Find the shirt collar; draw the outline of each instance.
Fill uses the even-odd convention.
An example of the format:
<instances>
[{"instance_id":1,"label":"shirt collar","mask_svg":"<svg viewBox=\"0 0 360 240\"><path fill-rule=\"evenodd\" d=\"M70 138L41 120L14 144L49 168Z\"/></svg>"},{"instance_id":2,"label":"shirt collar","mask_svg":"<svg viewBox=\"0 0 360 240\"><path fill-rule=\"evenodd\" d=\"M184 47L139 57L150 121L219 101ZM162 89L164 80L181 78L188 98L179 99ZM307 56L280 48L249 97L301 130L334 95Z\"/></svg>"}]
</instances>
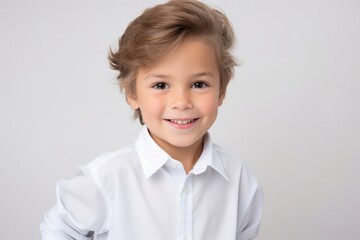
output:
<instances>
[{"instance_id":1,"label":"shirt collar","mask_svg":"<svg viewBox=\"0 0 360 240\"><path fill-rule=\"evenodd\" d=\"M146 178L148 178L152 175L158 170L165 164L167 160L171 158L161 147L157 145L150 135L146 126L144 125L135 143L135 146L140 159L141 164Z\"/></svg>"},{"instance_id":2,"label":"shirt collar","mask_svg":"<svg viewBox=\"0 0 360 240\"><path fill-rule=\"evenodd\" d=\"M137 150L144 173L147 179L160 169L171 157L154 141L150 135L146 126L144 125L135 143L135 146ZM212 143L210 135L207 132L204 139L204 145L202 153L200 157L191 171L191 173L197 175L205 172L208 166L212 168L217 172L227 181L229 180L224 167L222 163L221 159L218 154Z\"/></svg>"},{"instance_id":3,"label":"shirt collar","mask_svg":"<svg viewBox=\"0 0 360 240\"><path fill-rule=\"evenodd\" d=\"M227 181L229 181L229 179L226 172L221 159L217 151L216 150L212 141L209 133L206 133L204 137L204 144L202 153L200 157L194 166L191 172L196 175L203 173L207 168L208 166L212 168L217 172Z\"/></svg>"}]
</instances>

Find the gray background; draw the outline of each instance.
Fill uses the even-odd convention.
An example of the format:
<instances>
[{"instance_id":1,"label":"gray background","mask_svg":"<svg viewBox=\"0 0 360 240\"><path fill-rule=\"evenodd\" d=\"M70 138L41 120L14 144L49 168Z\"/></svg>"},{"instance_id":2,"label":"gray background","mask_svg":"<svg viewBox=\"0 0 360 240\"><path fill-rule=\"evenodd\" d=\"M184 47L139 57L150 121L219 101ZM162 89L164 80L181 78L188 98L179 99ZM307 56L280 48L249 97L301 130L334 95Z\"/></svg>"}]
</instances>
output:
<instances>
[{"instance_id":1,"label":"gray background","mask_svg":"<svg viewBox=\"0 0 360 240\"><path fill-rule=\"evenodd\" d=\"M260 240L360 239L360 175L359 125L360 57L360 2L355 0L306 0L298 1L276 0L233 1L207 0L208 4L222 8L233 23L238 39L235 54L244 64L237 69L235 78L231 83L218 120L211 130L215 141L246 159L248 164L265 188L265 205ZM0 106L1 214L1 239L39 239L39 226L44 214L55 202L55 185L58 180L74 176L76 166L87 163L102 152L115 150L124 144L133 142L141 126L131 120L131 111L115 83L116 73L109 69L106 57L108 46L114 46L129 21L141 13L143 9L161 1L61 1L2 1L0 3Z\"/></svg>"}]
</instances>

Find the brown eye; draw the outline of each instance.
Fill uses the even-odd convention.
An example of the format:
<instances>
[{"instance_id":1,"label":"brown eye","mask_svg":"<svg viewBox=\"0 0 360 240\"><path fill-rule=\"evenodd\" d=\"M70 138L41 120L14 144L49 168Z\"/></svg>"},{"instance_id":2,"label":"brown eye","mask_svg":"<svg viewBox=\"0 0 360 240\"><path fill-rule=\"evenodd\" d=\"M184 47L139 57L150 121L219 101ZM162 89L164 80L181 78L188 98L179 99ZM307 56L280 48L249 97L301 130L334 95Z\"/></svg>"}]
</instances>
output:
<instances>
[{"instance_id":1,"label":"brown eye","mask_svg":"<svg viewBox=\"0 0 360 240\"><path fill-rule=\"evenodd\" d=\"M208 86L206 83L202 82L195 82L192 87L195 88L204 88Z\"/></svg>"},{"instance_id":2,"label":"brown eye","mask_svg":"<svg viewBox=\"0 0 360 240\"><path fill-rule=\"evenodd\" d=\"M167 88L167 84L162 82L158 83L157 83L152 86L154 89L163 89Z\"/></svg>"}]
</instances>

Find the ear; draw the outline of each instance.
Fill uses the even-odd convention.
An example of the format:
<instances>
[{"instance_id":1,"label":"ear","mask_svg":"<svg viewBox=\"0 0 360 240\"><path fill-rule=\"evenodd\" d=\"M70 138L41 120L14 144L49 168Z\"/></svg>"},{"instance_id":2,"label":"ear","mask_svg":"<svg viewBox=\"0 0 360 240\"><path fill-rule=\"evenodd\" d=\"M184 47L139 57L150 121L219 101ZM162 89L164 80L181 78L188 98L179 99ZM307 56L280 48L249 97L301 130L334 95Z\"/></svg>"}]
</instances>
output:
<instances>
[{"instance_id":1,"label":"ear","mask_svg":"<svg viewBox=\"0 0 360 240\"><path fill-rule=\"evenodd\" d=\"M225 92L221 94L220 93L219 98L218 106L219 108L222 104L225 97Z\"/></svg>"},{"instance_id":2,"label":"ear","mask_svg":"<svg viewBox=\"0 0 360 240\"><path fill-rule=\"evenodd\" d=\"M136 97L129 94L126 95L126 100L133 110L139 109L139 105Z\"/></svg>"}]
</instances>

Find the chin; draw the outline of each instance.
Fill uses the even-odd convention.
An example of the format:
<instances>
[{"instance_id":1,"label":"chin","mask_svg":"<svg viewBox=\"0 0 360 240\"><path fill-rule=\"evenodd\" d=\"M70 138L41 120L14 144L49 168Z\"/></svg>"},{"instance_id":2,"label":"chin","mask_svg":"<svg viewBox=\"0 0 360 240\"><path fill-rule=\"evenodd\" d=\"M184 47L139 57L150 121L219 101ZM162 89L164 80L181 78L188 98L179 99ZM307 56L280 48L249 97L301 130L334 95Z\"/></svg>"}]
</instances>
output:
<instances>
[{"instance_id":1,"label":"chin","mask_svg":"<svg viewBox=\"0 0 360 240\"><path fill-rule=\"evenodd\" d=\"M170 143L170 144L175 147L180 148L184 148L192 146L195 142L190 142L192 143L186 142L181 142L179 143L172 143L174 144Z\"/></svg>"},{"instance_id":2,"label":"chin","mask_svg":"<svg viewBox=\"0 0 360 240\"><path fill-rule=\"evenodd\" d=\"M175 147L183 148L192 146L194 144L200 139L202 139L202 135L200 138L196 139L191 139L187 138L188 139L183 139L179 138L174 141L169 141L168 143ZM187 137L183 137L185 138Z\"/></svg>"}]
</instances>

